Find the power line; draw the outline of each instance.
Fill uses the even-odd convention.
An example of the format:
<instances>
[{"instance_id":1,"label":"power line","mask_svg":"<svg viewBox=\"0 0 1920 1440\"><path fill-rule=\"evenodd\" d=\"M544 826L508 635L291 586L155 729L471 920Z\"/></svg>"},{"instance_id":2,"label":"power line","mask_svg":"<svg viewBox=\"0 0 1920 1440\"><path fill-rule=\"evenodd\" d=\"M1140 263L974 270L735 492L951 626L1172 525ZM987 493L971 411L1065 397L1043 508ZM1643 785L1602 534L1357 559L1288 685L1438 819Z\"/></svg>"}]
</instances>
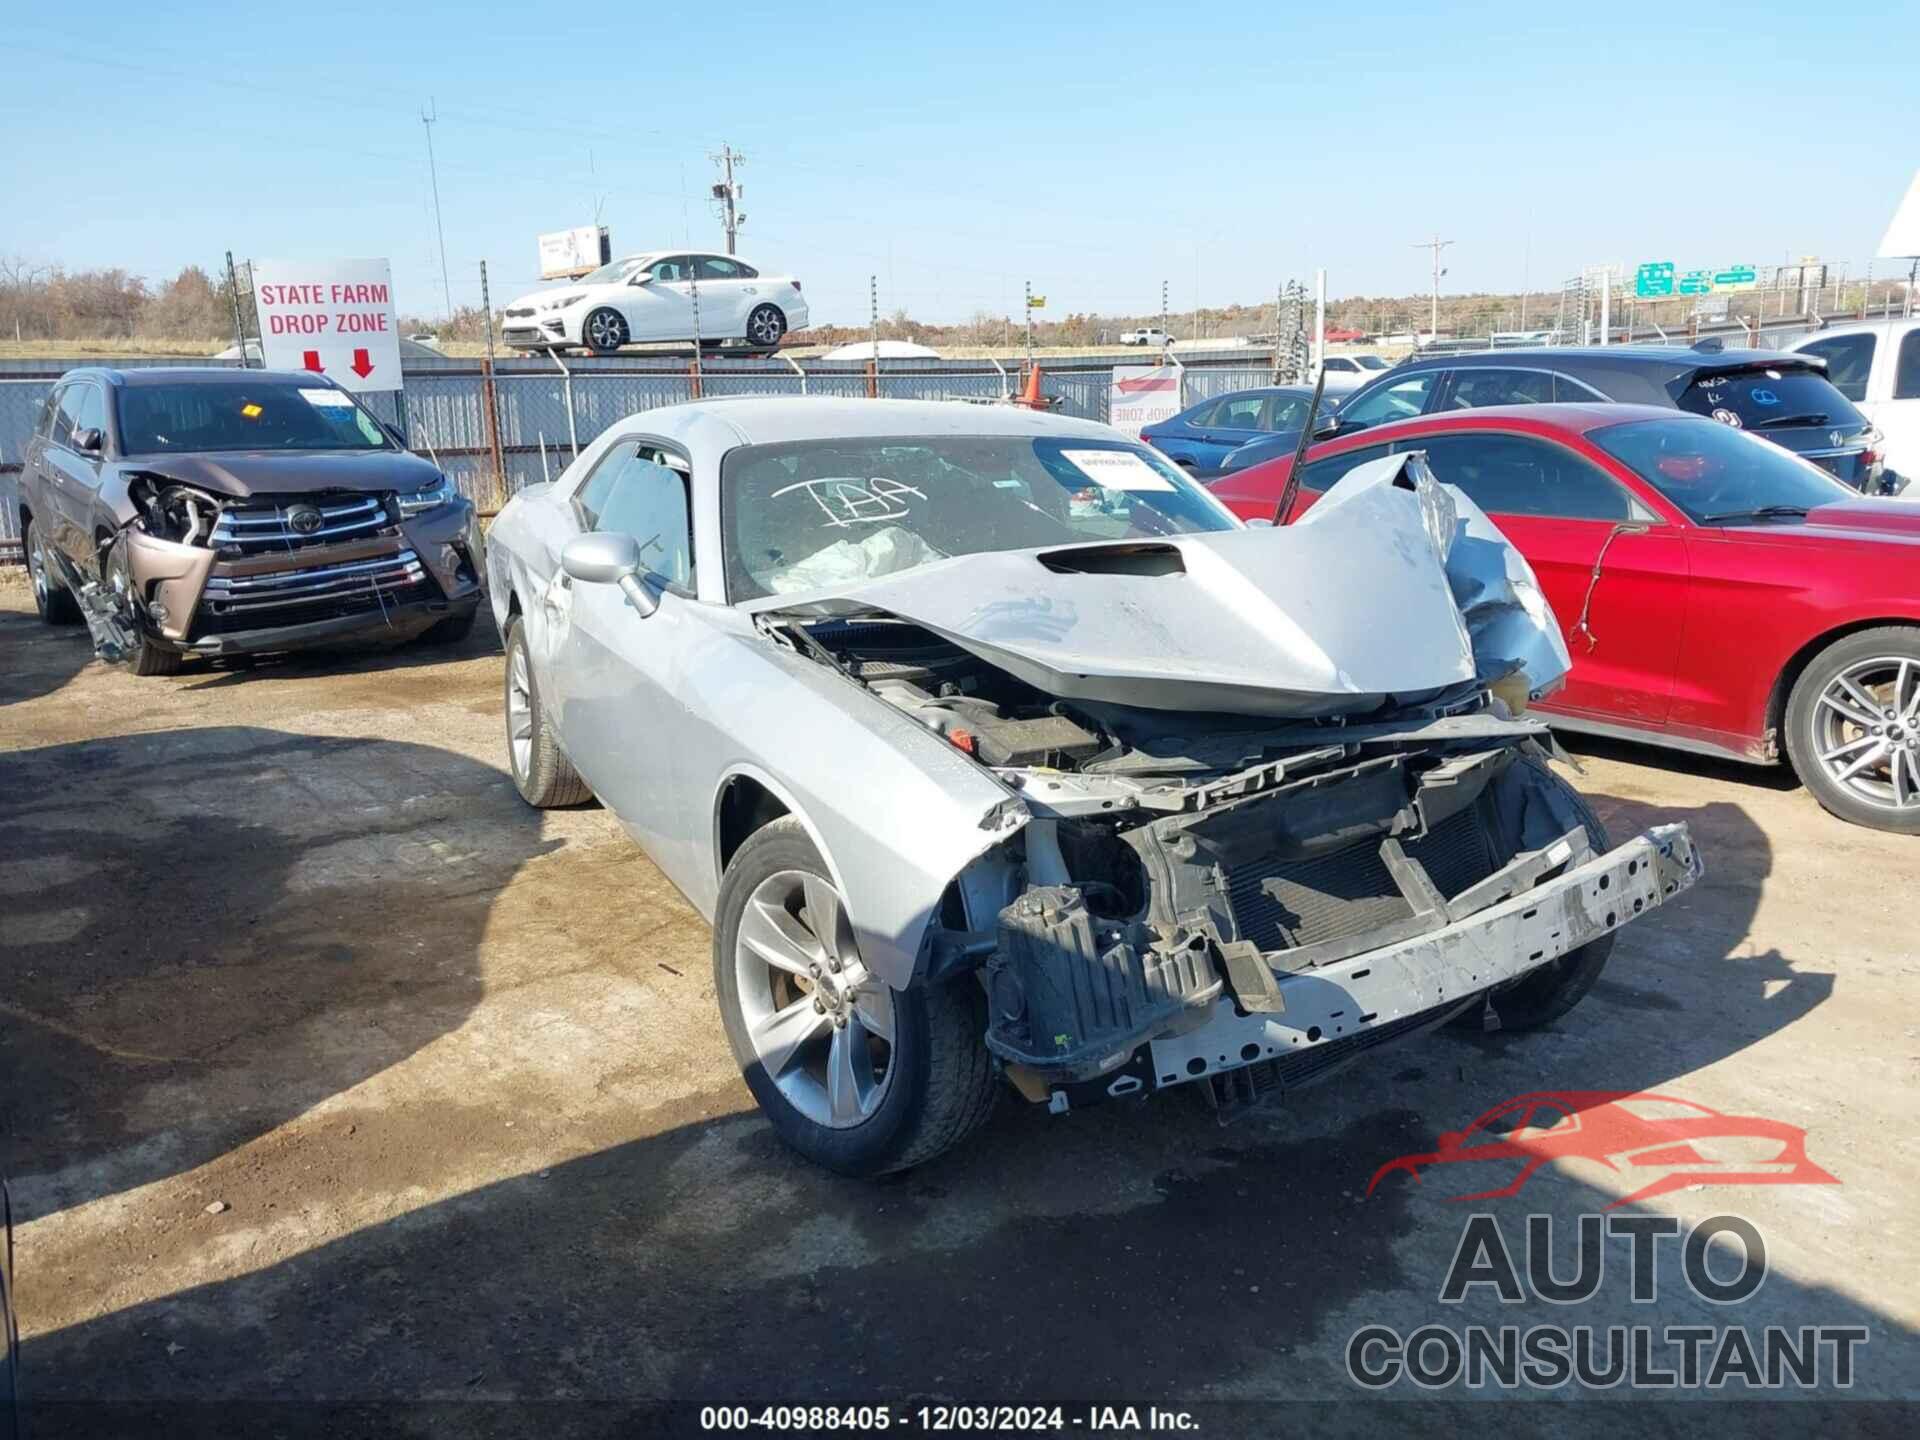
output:
<instances>
[{"instance_id":1,"label":"power line","mask_svg":"<svg viewBox=\"0 0 1920 1440\"><path fill-rule=\"evenodd\" d=\"M420 117L425 129L443 284L443 295L448 319L453 318L454 308L451 299L444 233L437 182L437 170L430 128L437 119L437 108L430 96L429 108L422 109Z\"/></svg>"}]
</instances>

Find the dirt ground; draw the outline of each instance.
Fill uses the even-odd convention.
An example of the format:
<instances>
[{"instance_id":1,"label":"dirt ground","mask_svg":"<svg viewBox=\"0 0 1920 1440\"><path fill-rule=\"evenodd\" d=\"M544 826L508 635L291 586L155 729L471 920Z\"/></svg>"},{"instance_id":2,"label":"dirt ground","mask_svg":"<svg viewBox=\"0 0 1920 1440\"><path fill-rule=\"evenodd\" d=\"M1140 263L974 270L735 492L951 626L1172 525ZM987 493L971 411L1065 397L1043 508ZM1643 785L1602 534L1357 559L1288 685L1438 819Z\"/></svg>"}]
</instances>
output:
<instances>
[{"instance_id":1,"label":"dirt ground","mask_svg":"<svg viewBox=\"0 0 1920 1440\"><path fill-rule=\"evenodd\" d=\"M1182 1093L1058 1117L1010 1100L970 1146L880 1185L841 1181L794 1161L753 1111L716 1019L707 928L598 807L539 815L520 804L502 767L499 646L485 622L459 651L356 652L143 679L94 663L81 632L41 627L19 589L0 593L0 1140L15 1202L24 1368L35 1434L296 1432L466 1435L698 1433L697 1414L633 1409L658 1403L1067 1401L1066 1432L1092 1433L1095 1405L1185 1408L1200 1434L1482 1429L1497 1387L1363 1390L1347 1373L1347 1341L1360 1327L1534 1323L1864 1326L1850 1388L1689 1390L1548 1388L1500 1417L1521 1434L1635 1425L1635 1432L1913 1433L1920 1382L1920 1148L1914 1143L1917 844L1833 821L1787 778L1624 747L1582 746L1583 788L1618 838L1658 820L1688 820L1709 870L1697 889L1626 928L1606 977L1573 1015L1535 1035L1425 1035L1226 1128ZM1511 1096L1538 1091L1648 1091L1805 1130L1807 1157L1840 1183L1695 1186L1622 1206L1616 1215L1745 1218L1765 1238L1767 1280L1744 1304L1709 1306L1665 1256L1657 1301L1630 1299L1623 1243L1612 1242L1601 1292L1581 1306L1438 1297L1469 1214L1490 1212L1513 1244L1534 1212L1559 1222L1556 1269L1571 1270L1574 1224L1638 1188L1596 1159L1555 1163L1510 1197L1460 1202L1486 1175L1369 1178Z\"/></svg>"}]
</instances>

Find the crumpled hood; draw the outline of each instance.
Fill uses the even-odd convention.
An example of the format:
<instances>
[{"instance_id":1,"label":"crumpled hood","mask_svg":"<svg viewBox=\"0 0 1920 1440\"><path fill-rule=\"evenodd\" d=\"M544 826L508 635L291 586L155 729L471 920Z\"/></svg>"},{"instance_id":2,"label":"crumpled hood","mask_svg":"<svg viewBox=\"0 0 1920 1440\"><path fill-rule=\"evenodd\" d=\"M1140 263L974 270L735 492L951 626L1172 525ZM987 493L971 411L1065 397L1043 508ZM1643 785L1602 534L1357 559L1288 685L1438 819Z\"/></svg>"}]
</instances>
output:
<instances>
[{"instance_id":1,"label":"crumpled hood","mask_svg":"<svg viewBox=\"0 0 1920 1440\"><path fill-rule=\"evenodd\" d=\"M1402 455L1357 467L1294 526L953 557L824 593L770 598L749 608L819 614L884 612L931 630L1049 693L1065 698L1159 709L1306 718L1365 712L1422 701L1466 681L1491 681L1522 667L1536 696L1557 687L1570 665L1559 628L1527 563L1465 495L1435 482L1417 457Z\"/></svg>"},{"instance_id":2,"label":"crumpled hood","mask_svg":"<svg viewBox=\"0 0 1920 1440\"><path fill-rule=\"evenodd\" d=\"M125 471L151 473L227 496L243 498L258 494L277 495L339 490L366 492L413 492L437 484L441 472L425 459L401 451L260 451L252 452L168 454L134 458L124 462Z\"/></svg>"}]
</instances>

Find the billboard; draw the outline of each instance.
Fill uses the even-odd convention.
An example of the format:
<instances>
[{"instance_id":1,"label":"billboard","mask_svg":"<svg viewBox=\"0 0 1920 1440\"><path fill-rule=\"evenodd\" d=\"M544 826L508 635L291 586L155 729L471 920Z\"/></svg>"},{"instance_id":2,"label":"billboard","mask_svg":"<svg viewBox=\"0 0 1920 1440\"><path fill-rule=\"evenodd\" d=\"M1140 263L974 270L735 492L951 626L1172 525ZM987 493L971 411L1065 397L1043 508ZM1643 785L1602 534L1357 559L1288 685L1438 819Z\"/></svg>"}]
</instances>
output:
<instances>
[{"instance_id":1,"label":"billboard","mask_svg":"<svg viewBox=\"0 0 1920 1440\"><path fill-rule=\"evenodd\" d=\"M383 258L310 261L261 260L251 264L264 368L321 372L350 391L365 392L400 389L402 378L389 261Z\"/></svg>"},{"instance_id":2,"label":"billboard","mask_svg":"<svg viewBox=\"0 0 1920 1440\"><path fill-rule=\"evenodd\" d=\"M607 227L591 225L538 235L540 279L547 280L576 278L610 261L610 239Z\"/></svg>"}]
</instances>

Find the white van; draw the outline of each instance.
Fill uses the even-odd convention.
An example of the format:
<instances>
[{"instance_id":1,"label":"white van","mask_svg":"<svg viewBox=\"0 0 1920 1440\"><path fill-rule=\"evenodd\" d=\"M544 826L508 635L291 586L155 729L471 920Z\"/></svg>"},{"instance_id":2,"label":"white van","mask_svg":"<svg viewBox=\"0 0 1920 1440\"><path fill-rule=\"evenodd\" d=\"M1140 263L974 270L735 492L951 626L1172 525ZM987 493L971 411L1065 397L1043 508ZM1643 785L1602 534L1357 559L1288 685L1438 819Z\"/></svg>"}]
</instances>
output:
<instances>
[{"instance_id":1,"label":"white van","mask_svg":"<svg viewBox=\"0 0 1920 1440\"><path fill-rule=\"evenodd\" d=\"M1840 325L1824 329L1792 345L1792 350L1819 356L1827 361L1829 380L1872 421L1883 437L1880 447L1885 468L1910 482L1901 497L1920 501L1920 316Z\"/></svg>"}]
</instances>

